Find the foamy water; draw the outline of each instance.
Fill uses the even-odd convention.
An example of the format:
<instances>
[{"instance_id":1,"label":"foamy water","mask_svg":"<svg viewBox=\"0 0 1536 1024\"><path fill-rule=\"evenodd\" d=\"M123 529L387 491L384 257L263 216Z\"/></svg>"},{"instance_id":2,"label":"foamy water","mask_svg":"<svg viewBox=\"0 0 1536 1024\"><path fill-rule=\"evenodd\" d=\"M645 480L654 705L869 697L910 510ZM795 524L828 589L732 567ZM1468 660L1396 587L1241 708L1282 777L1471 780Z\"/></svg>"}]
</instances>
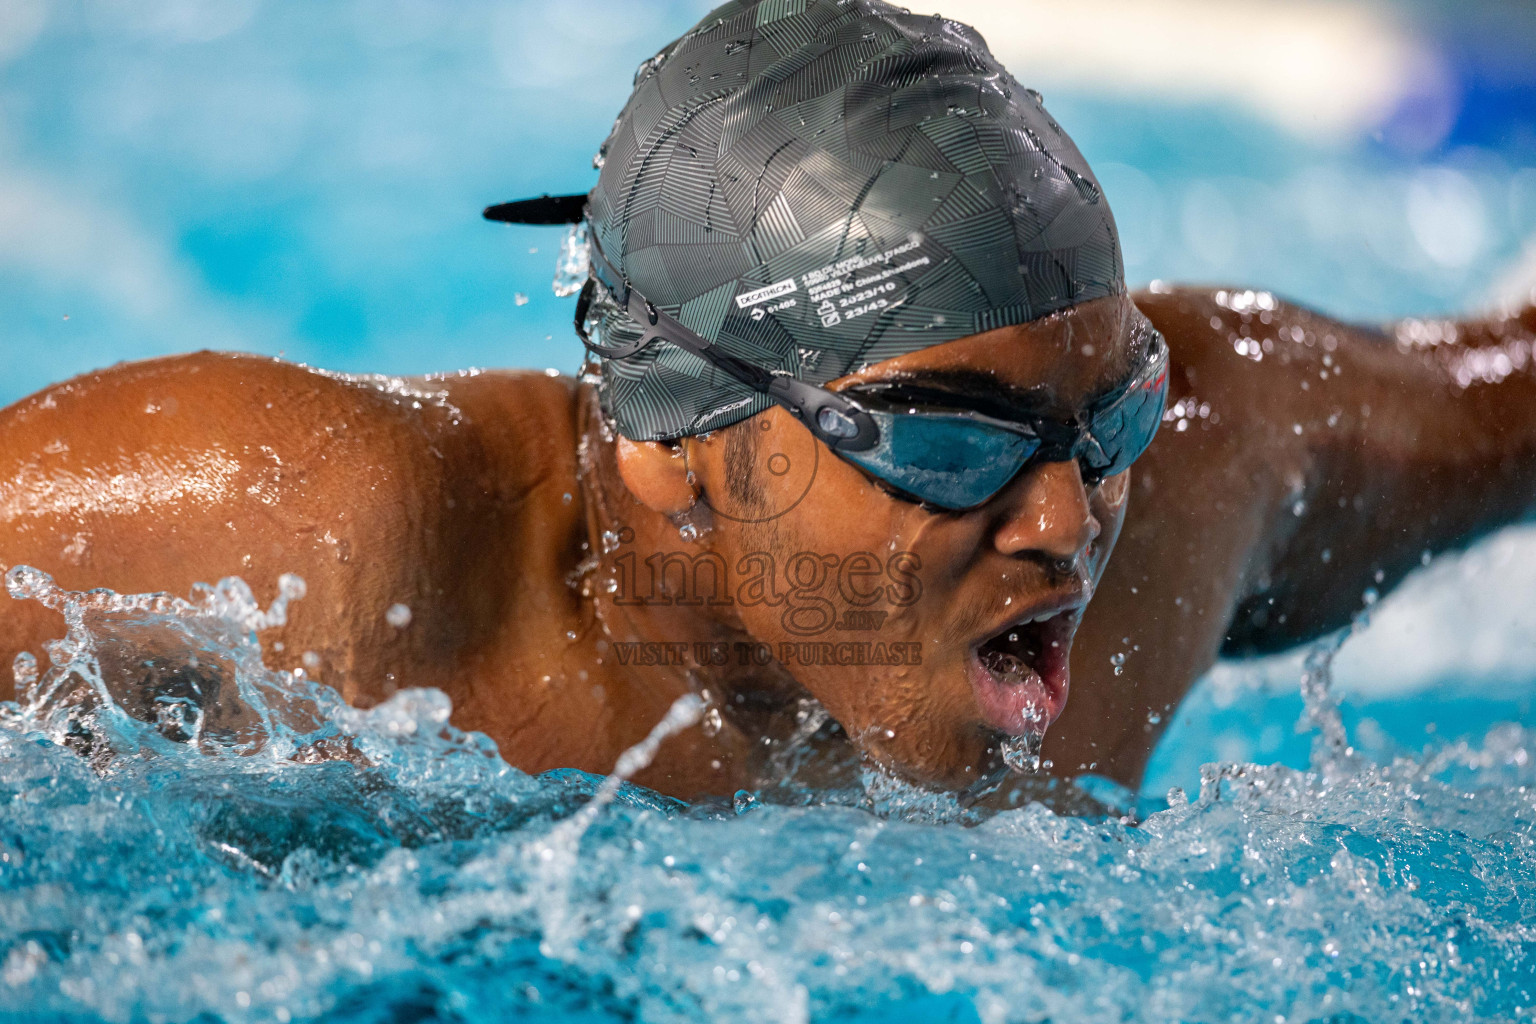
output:
<instances>
[{"instance_id":1,"label":"foamy water","mask_svg":"<svg viewBox=\"0 0 1536 1024\"><path fill-rule=\"evenodd\" d=\"M1312 770L1238 763L1207 766L1198 793L1142 802L1104 782L1085 782L1105 813L1071 818L1039 804L985 818L877 779L865 794L782 805L742 793L732 805L690 807L633 786L569 771L531 777L506 765L488 739L451 728L444 695L412 689L367 712L348 707L323 685L262 666L257 631L280 621L303 588L291 577L277 606L261 610L238 580L202 589L190 599L63 594L42 574L18 568L7 577L13 594L60 609L70 630L41 666L17 663L26 692L0 719L0 1014L48 1014L79 1021L546 1020L1274 1021L1527 1020L1536 1001L1536 732L1513 725L1382 763L1321 743ZM688 728L698 708L679 705L665 728Z\"/></svg>"}]
</instances>

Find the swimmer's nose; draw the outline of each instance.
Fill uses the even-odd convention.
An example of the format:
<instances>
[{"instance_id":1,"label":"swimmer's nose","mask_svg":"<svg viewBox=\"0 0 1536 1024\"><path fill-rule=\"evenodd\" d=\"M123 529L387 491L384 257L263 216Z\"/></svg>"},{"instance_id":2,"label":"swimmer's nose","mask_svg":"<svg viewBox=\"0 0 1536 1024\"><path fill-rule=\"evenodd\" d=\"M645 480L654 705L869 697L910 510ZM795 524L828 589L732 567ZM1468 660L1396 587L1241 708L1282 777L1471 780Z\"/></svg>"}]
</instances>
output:
<instances>
[{"instance_id":1,"label":"swimmer's nose","mask_svg":"<svg viewBox=\"0 0 1536 1024\"><path fill-rule=\"evenodd\" d=\"M1101 533L1101 525L1091 510L1088 493L1076 460L1044 464L1023 474L996 498L999 519L994 538L997 551L1010 556L1034 551L1056 562L1075 562Z\"/></svg>"}]
</instances>

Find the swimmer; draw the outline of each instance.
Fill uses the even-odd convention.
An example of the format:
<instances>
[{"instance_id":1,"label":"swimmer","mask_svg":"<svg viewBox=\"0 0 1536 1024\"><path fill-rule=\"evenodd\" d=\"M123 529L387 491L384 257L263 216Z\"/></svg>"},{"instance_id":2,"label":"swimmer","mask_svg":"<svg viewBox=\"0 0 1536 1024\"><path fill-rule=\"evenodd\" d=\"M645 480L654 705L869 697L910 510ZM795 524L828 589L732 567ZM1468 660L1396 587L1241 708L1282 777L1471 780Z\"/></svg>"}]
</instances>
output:
<instances>
[{"instance_id":1,"label":"swimmer","mask_svg":"<svg viewBox=\"0 0 1536 1024\"><path fill-rule=\"evenodd\" d=\"M341 376L262 357L203 353L116 367L53 386L0 412L0 564L38 566L69 587L186 593L193 583L238 574L269 598L281 573L299 573L309 590L287 625L264 636L270 666L308 672L366 706L404 687L439 687L453 698L456 725L488 733L518 768L605 771L687 691L707 700L704 727L676 735L638 781L681 798L762 786L799 759L806 777L835 781L866 758L922 785L970 791L1043 743L1056 772L1095 771L1135 786L1168 714L1216 658L1278 651L1347 625L1368 592L1385 593L1424 559L1526 515L1536 494L1536 310L1473 322L1407 322L1383 331L1347 326L1253 290L1125 289L1116 224L1089 166L1034 93L1017 85L971 28L868 0L731 1L646 64L600 155L601 176L590 194L507 204L487 211L495 219L585 225L589 274L576 317L589 362L581 379L531 372L475 372L404 381ZM61 635L57 615L30 602L0 601L0 661Z\"/></svg>"}]
</instances>

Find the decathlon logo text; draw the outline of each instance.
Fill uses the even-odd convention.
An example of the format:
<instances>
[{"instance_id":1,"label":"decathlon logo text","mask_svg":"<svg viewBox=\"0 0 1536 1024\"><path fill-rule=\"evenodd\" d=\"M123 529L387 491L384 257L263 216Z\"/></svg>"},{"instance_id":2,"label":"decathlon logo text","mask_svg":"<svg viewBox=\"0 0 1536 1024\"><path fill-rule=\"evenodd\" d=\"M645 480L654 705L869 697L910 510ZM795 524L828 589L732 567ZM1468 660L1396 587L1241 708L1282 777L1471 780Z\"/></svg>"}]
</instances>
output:
<instances>
[{"instance_id":1,"label":"decathlon logo text","mask_svg":"<svg viewBox=\"0 0 1536 1024\"><path fill-rule=\"evenodd\" d=\"M788 278L768 286L737 296L736 301L740 309L746 309L764 302L797 291L797 286L794 278Z\"/></svg>"}]
</instances>

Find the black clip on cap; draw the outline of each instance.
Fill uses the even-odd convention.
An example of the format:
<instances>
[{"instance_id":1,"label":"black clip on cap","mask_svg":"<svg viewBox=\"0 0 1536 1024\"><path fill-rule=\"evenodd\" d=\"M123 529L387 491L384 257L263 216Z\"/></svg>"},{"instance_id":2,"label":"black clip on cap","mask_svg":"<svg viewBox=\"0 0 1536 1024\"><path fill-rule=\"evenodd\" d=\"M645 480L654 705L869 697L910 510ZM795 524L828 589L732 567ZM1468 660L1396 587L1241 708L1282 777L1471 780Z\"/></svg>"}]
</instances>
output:
<instances>
[{"instance_id":1,"label":"black clip on cap","mask_svg":"<svg viewBox=\"0 0 1536 1024\"><path fill-rule=\"evenodd\" d=\"M573 195L549 195L494 205L486 208L483 212L484 219L500 222L539 225L575 224L583 220L588 199L587 193Z\"/></svg>"},{"instance_id":2,"label":"black clip on cap","mask_svg":"<svg viewBox=\"0 0 1536 1024\"><path fill-rule=\"evenodd\" d=\"M764 391L777 403L786 408L820 440L834 450L862 451L873 447L880 437L879 432L869 413L848 397L788 376L775 375Z\"/></svg>"}]
</instances>

